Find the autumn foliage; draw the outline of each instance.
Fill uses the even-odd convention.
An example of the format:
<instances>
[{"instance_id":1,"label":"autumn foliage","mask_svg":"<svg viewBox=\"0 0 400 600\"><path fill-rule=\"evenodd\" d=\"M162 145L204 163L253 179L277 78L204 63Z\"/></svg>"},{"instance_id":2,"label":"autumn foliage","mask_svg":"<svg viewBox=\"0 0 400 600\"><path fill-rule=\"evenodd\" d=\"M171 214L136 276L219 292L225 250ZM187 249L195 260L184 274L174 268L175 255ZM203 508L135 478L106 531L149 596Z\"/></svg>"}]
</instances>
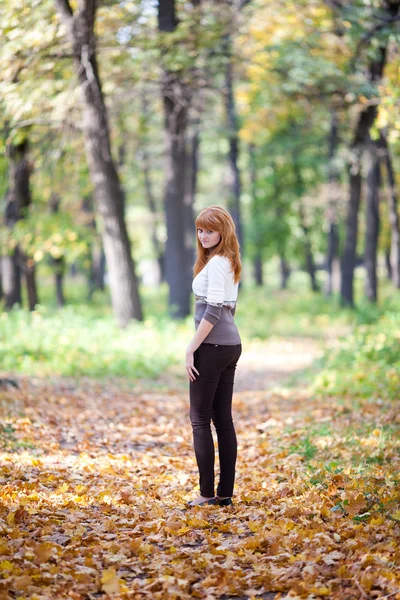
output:
<instances>
[{"instance_id":1,"label":"autumn foliage","mask_svg":"<svg viewBox=\"0 0 400 600\"><path fill-rule=\"evenodd\" d=\"M37 380L20 382L20 389L2 391L3 413L10 415L2 421L0 528L2 535L0 558L0 600L63 598L150 598L154 599L225 598L305 598L400 598L399 546L400 522L398 410L392 401L336 398L314 394L304 384L296 388L282 387L281 379L271 377L261 389L244 363L238 377L234 414L240 446L234 507L185 508L185 504L195 493L197 474L188 417L187 389L178 381L157 388L88 382L47 384Z\"/></svg>"}]
</instances>

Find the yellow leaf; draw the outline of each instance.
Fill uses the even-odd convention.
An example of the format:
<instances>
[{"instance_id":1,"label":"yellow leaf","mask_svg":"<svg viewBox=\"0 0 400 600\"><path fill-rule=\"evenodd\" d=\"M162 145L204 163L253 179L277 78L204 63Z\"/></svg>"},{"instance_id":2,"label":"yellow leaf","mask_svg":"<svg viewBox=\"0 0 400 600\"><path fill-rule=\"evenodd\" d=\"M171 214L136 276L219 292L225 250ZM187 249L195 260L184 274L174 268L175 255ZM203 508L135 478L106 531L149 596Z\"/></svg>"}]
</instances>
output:
<instances>
[{"instance_id":1,"label":"yellow leaf","mask_svg":"<svg viewBox=\"0 0 400 600\"><path fill-rule=\"evenodd\" d=\"M317 594L321 596L327 596L331 594L331 590L325 586L320 586L322 587L314 587L311 589L312 593Z\"/></svg>"},{"instance_id":2,"label":"yellow leaf","mask_svg":"<svg viewBox=\"0 0 400 600\"><path fill-rule=\"evenodd\" d=\"M393 519L394 519L398 521L400 521L400 510L397 511L391 515Z\"/></svg>"},{"instance_id":3,"label":"yellow leaf","mask_svg":"<svg viewBox=\"0 0 400 600\"><path fill-rule=\"evenodd\" d=\"M15 510L14 512L10 512L7 516L6 520L9 525L13 525L15 522Z\"/></svg>"},{"instance_id":4,"label":"yellow leaf","mask_svg":"<svg viewBox=\"0 0 400 600\"><path fill-rule=\"evenodd\" d=\"M49 559L53 554L53 553L56 549L54 545L49 542L44 542L36 546L36 547L34 551L37 558L40 562L47 562Z\"/></svg>"},{"instance_id":5,"label":"yellow leaf","mask_svg":"<svg viewBox=\"0 0 400 600\"><path fill-rule=\"evenodd\" d=\"M102 585L102 590L106 592L107 594L120 593L120 580L116 573L115 567L111 567L108 569L103 571L101 579Z\"/></svg>"},{"instance_id":6,"label":"yellow leaf","mask_svg":"<svg viewBox=\"0 0 400 600\"><path fill-rule=\"evenodd\" d=\"M13 565L10 561L6 560L0 563L0 570L3 571L12 571L13 569Z\"/></svg>"},{"instance_id":7,"label":"yellow leaf","mask_svg":"<svg viewBox=\"0 0 400 600\"><path fill-rule=\"evenodd\" d=\"M371 519L369 523L370 525L374 526L378 526L384 523L385 520L384 517L380 516L381 517L373 518ZM399 510L399 514L400 516L400 512Z\"/></svg>"},{"instance_id":8,"label":"yellow leaf","mask_svg":"<svg viewBox=\"0 0 400 600\"><path fill-rule=\"evenodd\" d=\"M205 528L209 526L209 523L206 521L202 519L196 518L198 517L194 517L188 520L188 525L192 527L199 528Z\"/></svg>"}]
</instances>

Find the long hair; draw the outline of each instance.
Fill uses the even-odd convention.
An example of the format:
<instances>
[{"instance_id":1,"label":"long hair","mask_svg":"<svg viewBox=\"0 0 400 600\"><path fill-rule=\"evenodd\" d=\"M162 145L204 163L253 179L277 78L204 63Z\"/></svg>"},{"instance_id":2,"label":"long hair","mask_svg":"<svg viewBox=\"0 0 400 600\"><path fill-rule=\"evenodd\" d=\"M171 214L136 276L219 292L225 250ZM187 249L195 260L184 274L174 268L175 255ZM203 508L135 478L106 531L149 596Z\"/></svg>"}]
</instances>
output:
<instances>
[{"instance_id":1,"label":"long hair","mask_svg":"<svg viewBox=\"0 0 400 600\"><path fill-rule=\"evenodd\" d=\"M218 255L227 257L231 263L234 276L234 282L237 283L240 279L242 268L240 257L240 246L236 234L234 221L229 213L222 207L215 204L205 208L200 212L195 221L196 231L196 237L197 255L193 270L194 277L199 273L213 256ZM221 234L221 238L219 243L211 249L207 249L202 246L198 238L197 231L199 228L212 230Z\"/></svg>"}]
</instances>

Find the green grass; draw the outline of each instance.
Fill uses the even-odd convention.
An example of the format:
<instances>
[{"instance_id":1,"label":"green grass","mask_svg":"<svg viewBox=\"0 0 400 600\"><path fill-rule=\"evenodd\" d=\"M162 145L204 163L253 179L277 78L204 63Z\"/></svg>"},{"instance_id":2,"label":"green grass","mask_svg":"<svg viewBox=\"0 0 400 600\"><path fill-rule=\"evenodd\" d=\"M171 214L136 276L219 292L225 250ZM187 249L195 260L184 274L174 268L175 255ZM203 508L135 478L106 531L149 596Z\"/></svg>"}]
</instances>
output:
<instances>
[{"instance_id":1,"label":"green grass","mask_svg":"<svg viewBox=\"0 0 400 600\"><path fill-rule=\"evenodd\" d=\"M193 334L194 327L192 314L180 321L174 321L169 316L167 306L168 287L164 284L159 288L142 288L141 293L145 317L142 323L132 322L124 331L118 328L110 305L108 292L96 292L91 303L87 302L86 283L79 278L67 277L65 289L68 303L62 310L56 307L52 282L40 277L40 297L42 304L32 313L19 309L0 314L0 362L3 373L18 373L43 377L59 376L122 377L132 380L149 377L157 384L157 377L171 371L184 377L184 361L185 349ZM393 398L399 390L399 369L398 352L400 324L400 296L388 283L382 286L380 304L376 307L361 302L355 311L341 309L337 297L329 299L309 291L307 278L301 273L293 273L288 290L279 292L269 279L266 286L259 289L248 282L240 289L236 319L244 345L253 340L265 340L272 336L305 336L323 340L345 334L339 345L329 348L324 358L317 366L321 372L315 384L320 392L339 395L350 393L363 395L380 395ZM315 376L315 367L309 372Z\"/></svg>"},{"instance_id":2,"label":"green grass","mask_svg":"<svg viewBox=\"0 0 400 600\"><path fill-rule=\"evenodd\" d=\"M374 324L355 327L351 334L339 340L326 349L324 355L319 364L321 369L315 381L315 391L338 397L342 396L354 398L370 398L374 400L398 400L400 396L400 310L382 315Z\"/></svg>"}]
</instances>

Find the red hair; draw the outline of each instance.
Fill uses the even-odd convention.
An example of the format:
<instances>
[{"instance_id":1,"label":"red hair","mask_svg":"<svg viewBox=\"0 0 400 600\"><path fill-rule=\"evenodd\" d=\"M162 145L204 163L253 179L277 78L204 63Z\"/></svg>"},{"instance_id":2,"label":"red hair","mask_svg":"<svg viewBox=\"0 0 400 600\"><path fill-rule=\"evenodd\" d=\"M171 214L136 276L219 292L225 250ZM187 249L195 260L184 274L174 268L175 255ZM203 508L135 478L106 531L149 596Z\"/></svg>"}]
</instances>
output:
<instances>
[{"instance_id":1,"label":"red hair","mask_svg":"<svg viewBox=\"0 0 400 600\"><path fill-rule=\"evenodd\" d=\"M194 278L199 273L213 256L218 255L227 257L231 263L234 276L234 282L237 283L240 279L242 268L240 257L240 246L236 234L234 221L229 213L222 207L215 204L205 208L200 212L195 221L196 230L197 252L197 257L193 269ZM203 247L198 238L197 231L199 228L212 230L221 234L220 242L214 248L208 249Z\"/></svg>"}]
</instances>

